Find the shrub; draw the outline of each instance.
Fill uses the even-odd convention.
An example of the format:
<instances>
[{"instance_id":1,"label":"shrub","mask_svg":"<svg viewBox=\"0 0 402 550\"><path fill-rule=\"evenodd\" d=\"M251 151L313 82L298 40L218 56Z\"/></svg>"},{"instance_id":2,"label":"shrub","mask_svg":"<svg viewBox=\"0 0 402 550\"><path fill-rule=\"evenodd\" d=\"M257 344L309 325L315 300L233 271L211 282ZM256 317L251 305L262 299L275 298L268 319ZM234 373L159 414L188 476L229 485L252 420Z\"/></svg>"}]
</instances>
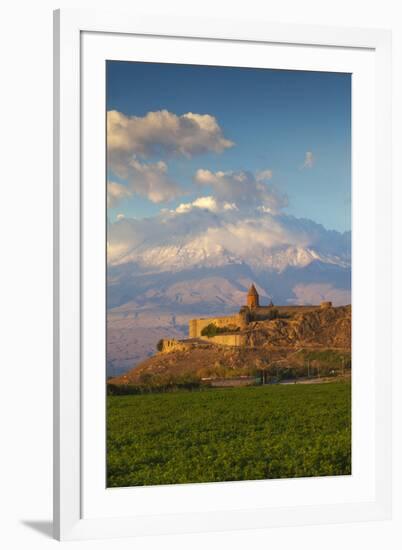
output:
<instances>
[{"instance_id":1,"label":"shrub","mask_svg":"<svg viewBox=\"0 0 402 550\"><path fill-rule=\"evenodd\" d=\"M140 383L145 385L150 383L152 379L152 374L148 372L143 372L139 375L139 379Z\"/></svg>"},{"instance_id":2,"label":"shrub","mask_svg":"<svg viewBox=\"0 0 402 550\"><path fill-rule=\"evenodd\" d=\"M209 338L215 336L218 332L218 327L213 323L211 323L209 324L201 330L201 335L206 336Z\"/></svg>"},{"instance_id":3,"label":"shrub","mask_svg":"<svg viewBox=\"0 0 402 550\"><path fill-rule=\"evenodd\" d=\"M230 326L219 327L214 323L210 323L200 331L202 336L206 336L209 338L215 336L219 334L237 331L239 330L239 327L228 327Z\"/></svg>"},{"instance_id":4,"label":"shrub","mask_svg":"<svg viewBox=\"0 0 402 550\"><path fill-rule=\"evenodd\" d=\"M156 349L160 352L161 352L163 348L163 339L161 339L157 342Z\"/></svg>"}]
</instances>

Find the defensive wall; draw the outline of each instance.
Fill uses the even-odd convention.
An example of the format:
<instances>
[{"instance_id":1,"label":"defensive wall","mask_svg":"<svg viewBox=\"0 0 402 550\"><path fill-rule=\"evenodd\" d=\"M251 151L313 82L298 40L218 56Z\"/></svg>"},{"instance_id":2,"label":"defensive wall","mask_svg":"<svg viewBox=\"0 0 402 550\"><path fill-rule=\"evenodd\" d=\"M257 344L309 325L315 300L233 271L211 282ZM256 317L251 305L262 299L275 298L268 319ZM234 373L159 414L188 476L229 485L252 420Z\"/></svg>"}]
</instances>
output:
<instances>
[{"instance_id":1,"label":"defensive wall","mask_svg":"<svg viewBox=\"0 0 402 550\"><path fill-rule=\"evenodd\" d=\"M243 330L249 322L256 321L262 321L270 318L273 310L277 310L280 315L291 317L299 313L306 313L318 310L332 307L332 302L321 302L321 304L313 306L307 305L273 306L261 306L254 308L242 307L239 313L229 316L216 317L193 319L189 321L189 338L202 338L201 331L210 324L213 324L220 328L226 327L228 331L238 329ZM208 340L211 341L210 337Z\"/></svg>"},{"instance_id":2,"label":"defensive wall","mask_svg":"<svg viewBox=\"0 0 402 550\"><path fill-rule=\"evenodd\" d=\"M183 351L189 348L190 346L178 340L174 339L162 339L162 349L159 351L162 353L169 353L173 351Z\"/></svg>"},{"instance_id":3,"label":"defensive wall","mask_svg":"<svg viewBox=\"0 0 402 550\"><path fill-rule=\"evenodd\" d=\"M219 345L230 346L242 346L245 344L246 340L245 336L241 334L221 334L210 337L204 336L199 336L199 338L208 342Z\"/></svg>"},{"instance_id":4,"label":"defensive wall","mask_svg":"<svg viewBox=\"0 0 402 550\"><path fill-rule=\"evenodd\" d=\"M246 341L245 335L235 333L233 334L221 334L210 337L204 336L200 336L195 340L189 339L185 340L167 339L162 339L162 346L159 353L168 353L178 351L183 351L201 346L202 347L206 345L202 342L218 345L229 346L243 346Z\"/></svg>"},{"instance_id":5,"label":"defensive wall","mask_svg":"<svg viewBox=\"0 0 402 550\"><path fill-rule=\"evenodd\" d=\"M322 309L332 307L332 302L322 302L318 305L302 305L280 306L261 306L257 308L250 310L248 317L250 321L260 321L268 319L273 310L276 310L279 314L279 316L292 317L300 313L308 313Z\"/></svg>"},{"instance_id":6,"label":"defensive wall","mask_svg":"<svg viewBox=\"0 0 402 550\"><path fill-rule=\"evenodd\" d=\"M226 327L230 330L241 329L245 326L244 318L240 313L229 316L194 319L189 321L189 338L196 338L201 337L201 333L202 329L206 327L210 324L213 324L220 328Z\"/></svg>"},{"instance_id":7,"label":"defensive wall","mask_svg":"<svg viewBox=\"0 0 402 550\"><path fill-rule=\"evenodd\" d=\"M281 317L291 317L300 313L306 313L332 307L332 302L321 302L321 304L316 306L260 306L253 308L245 306L240 309L239 313L233 315L195 319L189 320L189 338L184 340L168 339L163 339L161 353L169 353L175 351L183 351L187 349L201 345L201 341L224 346L238 347L249 345L248 334L234 331L244 331L249 322L261 321L272 318L272 314L275 309ZM209 337L201 334L202 330L210 324L214 324L217 328L226 328L225 333Z\"/></svg>"}]
</instances>

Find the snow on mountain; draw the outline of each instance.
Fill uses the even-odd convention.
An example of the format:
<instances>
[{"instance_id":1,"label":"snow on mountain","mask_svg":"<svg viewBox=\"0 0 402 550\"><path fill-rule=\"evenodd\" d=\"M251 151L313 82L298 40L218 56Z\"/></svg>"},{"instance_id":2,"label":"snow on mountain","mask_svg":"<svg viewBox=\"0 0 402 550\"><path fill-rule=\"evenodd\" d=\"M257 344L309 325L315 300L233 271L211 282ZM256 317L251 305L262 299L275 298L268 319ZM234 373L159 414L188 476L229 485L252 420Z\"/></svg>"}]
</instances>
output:
<instances>
[{"instance_id":1,"label":"snow on mountain","mask_svg":"<svg viewBox=\"0 0 402 550\"><path fill-rule=\"evenodd\" d=\"M226 265L245 263L258 271L268 269L281 272L288 267L304 267L315 261L348 267L350 260L350 233L342 233L327 230L322 226L309 220L299 219L286 215L273 215L262 211L244 212L226 210L217 214L208 210L201 210L196 211L172 212L162 213L158 216L142 220L124 219L109 225L108 236L108 263L113 266L135 263L140 269L151 273L161 271L178 271L204 267L214 268Z\"/></svg>"},{"instance_id":2,"label":"snow on mountain","mask_svg":"<svg viewBox=\"0 0 402 550\"><path fill-rule=\"evenodd\" d=\"M274 251L261 245L257 251L254 246L250 254L237 255L225 250L221 244L200 242L200 238L182 246L155 247L137 255L137 264L147 272L162 271L179 271L185 269L210 267L214 268L226 265L245 263L257 271L270 270L281 272L290 267L305 267L314 261L348 267L348 262L340 257L326 254L321 254L314 250L307 248L289 246Z\"/></svg>"},{"instance_id":3,"label":"snow on mountain","mask_svg":"<svg viewBox=\"0 0 402 550\"><path fill-rule=\"evenodd\" d=\"M114 371L132 366L154 351L156 342L162 337L187 337L188 320L194 317L234 313L245 301L245 293L252 282L256 285L263 303L288 304L316 303L325 299L333 301L335 306L350 303L351 268L350 263L350 233L341 234L335 231L330 231L309 220L302 220L284 215L255 214L251 216L228 210L218 215L197 208L197 212L165 213L158 217L141 220L122 220L110 225L108 233L108 364Z\"/></svg>"}]
</instances>

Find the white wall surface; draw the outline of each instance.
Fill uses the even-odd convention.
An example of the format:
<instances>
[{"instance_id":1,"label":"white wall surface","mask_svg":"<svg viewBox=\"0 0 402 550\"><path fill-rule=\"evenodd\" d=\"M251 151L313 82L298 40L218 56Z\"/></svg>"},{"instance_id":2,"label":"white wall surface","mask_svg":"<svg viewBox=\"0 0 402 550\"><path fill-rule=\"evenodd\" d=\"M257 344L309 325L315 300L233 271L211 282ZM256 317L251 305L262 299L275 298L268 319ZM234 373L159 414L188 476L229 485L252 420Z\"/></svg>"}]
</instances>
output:
<instances>
[{"instance_id":1,"label":"white wall surface","mask_svg":"<svg viewBox=\"0 0 402 550\"><path fill-rule=\"evenodd\" d=\"M2 4L1 17L0 125L1 157L1 234L0 304L1 342L0 423L0 546L6 549L46 549L59 544L50 538L52 470L52 198L52 10L59 7L114 8L121 11L136 10L145 13L226 16L243 17L245 26L248 18L265 18L270 21L387 28L393 29L394 101L394 213L395 239L394 294L396 309L401 310L402 293L396 282L402 280L402 215L401 165L402 147L402 3L397 0L303 0L258 1L218 0L187 1L183 0L156 0L141 3L130 1L83 0L79 3L45 0L38 1L9 1ZM394 520L386 522L213 534L155 537L70 543L77 549L118 549L123 548L154 549L249 548L329 550L343 548L395 550L402 548L402 478L397 464L402 464L402 386L400 341L402 337L402 323L394 316L394 434L394 479L395 495Z\"/></svg>"}]
</instances>

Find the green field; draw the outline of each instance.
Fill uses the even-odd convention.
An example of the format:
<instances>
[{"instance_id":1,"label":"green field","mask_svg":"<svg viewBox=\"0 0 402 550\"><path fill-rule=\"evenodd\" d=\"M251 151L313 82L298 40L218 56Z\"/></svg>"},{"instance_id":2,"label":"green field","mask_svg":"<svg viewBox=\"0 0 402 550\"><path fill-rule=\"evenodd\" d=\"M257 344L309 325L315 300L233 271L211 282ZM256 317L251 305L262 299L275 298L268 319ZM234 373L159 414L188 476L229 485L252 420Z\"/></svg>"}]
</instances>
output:
<instances>
[{"instance_id":1,"label":"green field","mask_svg":"<svg viewBox=\"0 0 402 550\"><path fill-rule=\"evenodd\" d=\"M107 397L107 470L109 487L206 482L351 474L351 387L349 382L334 382L325 384L306 385L298 384L166 393Z\"/></svg>"}]
</instances>

